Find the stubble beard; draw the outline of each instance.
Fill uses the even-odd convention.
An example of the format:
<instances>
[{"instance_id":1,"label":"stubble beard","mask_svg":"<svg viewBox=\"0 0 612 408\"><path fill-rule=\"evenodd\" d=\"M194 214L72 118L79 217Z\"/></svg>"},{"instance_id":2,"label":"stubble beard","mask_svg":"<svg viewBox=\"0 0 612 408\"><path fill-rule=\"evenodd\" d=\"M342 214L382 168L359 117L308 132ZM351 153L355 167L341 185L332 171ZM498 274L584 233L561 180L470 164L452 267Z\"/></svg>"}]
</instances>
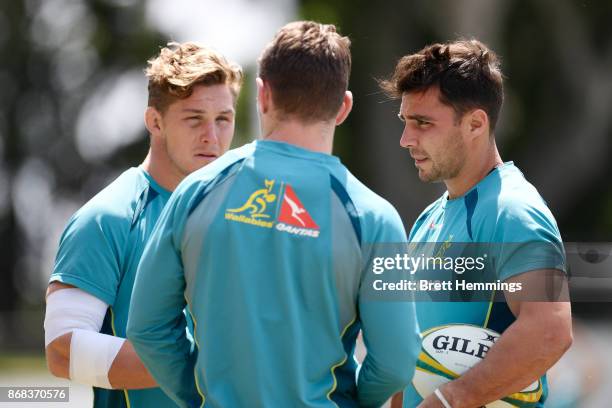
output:
<instances>
[{"instance_id":1,"label":"stubble beard","mask_svg":"<svg viewBox=\"0 0 612 408\"><path fill-rule=\"evenodd\" d=\"M419 177L421 181L434 183L441 182L454 178L458 176L465 162L466 151L465 146L461 138L461 134L457 133L450 136L449 138L450 142L447 149L443 153L440 158L435 160L430 157L431 167L429 171L427 172L419 170Z\"/></svg>"}]
</instances>

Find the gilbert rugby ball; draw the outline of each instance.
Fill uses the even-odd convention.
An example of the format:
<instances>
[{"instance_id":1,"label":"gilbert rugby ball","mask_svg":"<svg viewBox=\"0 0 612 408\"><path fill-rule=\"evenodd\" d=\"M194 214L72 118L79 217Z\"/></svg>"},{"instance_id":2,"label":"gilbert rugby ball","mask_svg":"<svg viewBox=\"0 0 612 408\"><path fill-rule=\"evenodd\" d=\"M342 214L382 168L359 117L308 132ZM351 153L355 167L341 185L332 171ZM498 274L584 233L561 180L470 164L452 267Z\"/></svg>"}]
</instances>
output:
<instances>
[{"instance_id":1,"label":"gilbert rugby ball","mask_svg":"<svg viewBox=\"0 0 612 408\"><path fill-rule=\"evenodd\" d=\"M453 324L431 328L422 334L422 348L417 363L413 384L420 396L424 398L433 393L436 388L458 377L483 359L500 335L495 331L477 326L462 324ZM542 385L540 379L519 392L510 395L500 400L487 404L486 408L508 408L515 407L528 408L535 407L542 394Z\"/></svg>"}]
</instances>

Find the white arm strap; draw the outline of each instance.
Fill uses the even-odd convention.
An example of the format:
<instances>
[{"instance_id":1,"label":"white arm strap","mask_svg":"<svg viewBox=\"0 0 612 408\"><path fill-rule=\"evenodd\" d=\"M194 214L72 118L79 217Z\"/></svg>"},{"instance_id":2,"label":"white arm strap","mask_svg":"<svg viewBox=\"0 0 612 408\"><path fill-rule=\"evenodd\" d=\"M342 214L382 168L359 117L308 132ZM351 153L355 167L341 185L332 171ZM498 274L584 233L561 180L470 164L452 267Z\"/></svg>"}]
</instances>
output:
<instances>
[{"instance_id":1,"label":"white arm strap","mask_svg":"<svg viewBox=\"0 0 612 408\"><path fill-rule=\"evenodd\" d=\"M70 348L70 366L69 371L70 379L77 382L102 388L112 388L108 379L108 372L125 339L99 333L108 307L104 302L80 289L74 288L56 290L47 297L47 307L44 325L45 331L45 346L49 345L55 339L66 333L72 332Z\"/></svg>"},{"instance_id":2,"label":"white arm strap","mask_svg":"<svg viewBox=\"0 0 612 408\"><path fill-rule=\"evenodd\" d=\"M94 296L80 289L74 288L58 289L50 294L47 298L46 312L44 325L45 333L45 348L54 340L64 334L71 332L76 328L97 332L101 329L108 305Z\"/></svg>"}]
</instances>

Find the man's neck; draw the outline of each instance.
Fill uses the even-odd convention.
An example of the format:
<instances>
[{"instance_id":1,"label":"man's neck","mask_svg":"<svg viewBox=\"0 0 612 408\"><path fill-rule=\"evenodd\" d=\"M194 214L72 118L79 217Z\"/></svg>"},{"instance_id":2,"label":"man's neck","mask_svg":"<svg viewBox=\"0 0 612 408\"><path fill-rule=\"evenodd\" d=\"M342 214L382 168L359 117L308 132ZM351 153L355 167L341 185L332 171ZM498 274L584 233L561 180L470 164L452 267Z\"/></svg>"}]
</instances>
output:
<instances>
[{"instance_id":1,"label":"man's neck","mask_svg":"<svg viewBox=\"0 0 612 408\"><path fill-rule=\"evenodd\" d=\"M156 155L150 148L148 153L141 166L155 181L158 184L165 189L171 192L173 191L183 178L183 175L179 173L167 158L159 157L163 155Z\"/></svg>"},{"instance_id":2,"label":"man's neck","mask_svg":"<svg viewBox=\"0 0 612 408\"><path fill-rule=\"evenodd\" d=\"M294 121L279 122L267 129L264 127L262 134L262 139L288 143L308 150L328 154L332 154L333 142L333 136L335 128L332 124L322 122L318 123L305 125Z\"/></svg>"},{"instance_id":3,"label":"man's neck","mask_svg":"<svg viewBox=\"0 0 612 408\"><path fill-rule=\"evenodd\" d=\"M491 148L487 152L482 159L477 156L473 157L470 162L466 162L463 168L457 176L452 179L444 181L448 191L450 199L456 198L463 195L477 184L483 179L495 168L504 163L503 162L494 143Z\"/></svg>"}]
</instances>

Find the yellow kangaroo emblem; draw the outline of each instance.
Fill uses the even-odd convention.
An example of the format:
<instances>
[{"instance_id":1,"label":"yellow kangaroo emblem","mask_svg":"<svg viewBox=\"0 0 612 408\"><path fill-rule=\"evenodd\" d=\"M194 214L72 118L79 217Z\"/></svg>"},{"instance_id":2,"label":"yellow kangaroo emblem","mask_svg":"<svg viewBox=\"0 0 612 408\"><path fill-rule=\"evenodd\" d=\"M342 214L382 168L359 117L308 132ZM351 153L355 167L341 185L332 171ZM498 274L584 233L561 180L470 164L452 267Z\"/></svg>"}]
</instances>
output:
<instances>
[{"instance_id":1,"label":"yellow kangaroo emblem","mask_svg":"<svg viewBox=\"0 0 612 408\"><path fill-rule=\"evenodd\" d=\"M268 218L271 216L265 213L267 207L267 203L271 203L276 199L276 195L271 193L274 184L274 180L265 180L265 184L266 188L260 189L252 193L244 205L239 208L232 209L228 209L227 212L237 213L249 210L251 218Z\"/></svg>"}]
</instances>

